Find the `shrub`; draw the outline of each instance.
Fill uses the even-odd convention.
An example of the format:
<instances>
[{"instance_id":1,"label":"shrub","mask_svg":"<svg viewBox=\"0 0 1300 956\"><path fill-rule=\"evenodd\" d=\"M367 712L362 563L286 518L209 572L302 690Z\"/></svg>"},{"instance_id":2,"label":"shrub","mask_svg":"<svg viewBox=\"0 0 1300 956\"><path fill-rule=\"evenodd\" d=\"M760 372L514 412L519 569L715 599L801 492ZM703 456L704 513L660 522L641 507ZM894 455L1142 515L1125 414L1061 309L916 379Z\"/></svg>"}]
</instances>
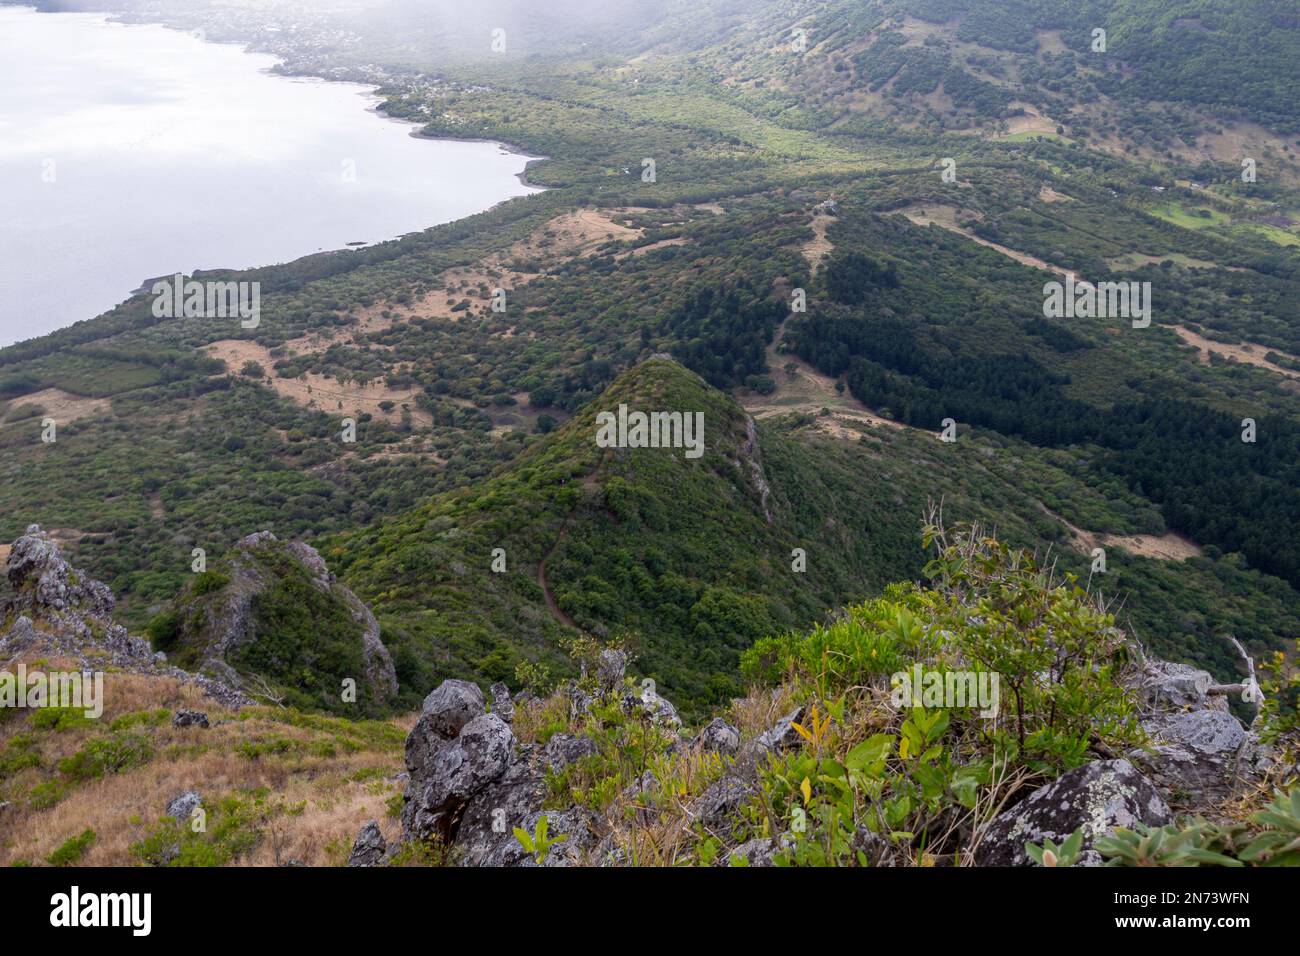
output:
<instances>
[{"instance_id":1,"label":"shrub","mask_svg":"<svg viewBox=\"0 0 1300 956\"><path fill-rule=\"evenodd\" d=\"M80 834L67 840L47 857L47 862L52 866L58 867L71 865L79 861L96 841L96 835L94 829L87 829Z\"/></svg>"}]
</instances>

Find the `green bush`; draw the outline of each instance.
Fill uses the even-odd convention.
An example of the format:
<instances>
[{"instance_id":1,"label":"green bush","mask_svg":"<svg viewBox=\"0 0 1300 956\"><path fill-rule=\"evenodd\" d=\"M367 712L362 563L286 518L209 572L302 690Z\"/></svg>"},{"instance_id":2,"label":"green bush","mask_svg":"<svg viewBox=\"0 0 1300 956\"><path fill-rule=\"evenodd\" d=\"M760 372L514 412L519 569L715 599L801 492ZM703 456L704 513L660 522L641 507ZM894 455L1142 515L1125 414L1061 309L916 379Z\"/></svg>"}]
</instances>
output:
<instances>
[{"instance_id":1,"label":"green bush","mask_svg":"<svg viewBox=\"0 0 1300 956\"><path fill-rule=\"evenodd\" d=\"M71 838L61 845L47 857L47 861L50 865L58 867L71 865L79 861L96 841L96 835L94 829L87 829L79 835Z\"/></svg>"},{"instance_id":2,"label":"green bush","mask_svg":"<svg viewBox=\"0 0 1300 956\"><path fill-rule=\"evenodd\" d=\"M146 763L152 755L152 749L148 739L139 734L131 732L116 732L107 737L93 739L87 742L81 750L60 762L59 770L71 779L77 781L96 779L108 773L118 773Z\"/></svg>"}]
</instances>

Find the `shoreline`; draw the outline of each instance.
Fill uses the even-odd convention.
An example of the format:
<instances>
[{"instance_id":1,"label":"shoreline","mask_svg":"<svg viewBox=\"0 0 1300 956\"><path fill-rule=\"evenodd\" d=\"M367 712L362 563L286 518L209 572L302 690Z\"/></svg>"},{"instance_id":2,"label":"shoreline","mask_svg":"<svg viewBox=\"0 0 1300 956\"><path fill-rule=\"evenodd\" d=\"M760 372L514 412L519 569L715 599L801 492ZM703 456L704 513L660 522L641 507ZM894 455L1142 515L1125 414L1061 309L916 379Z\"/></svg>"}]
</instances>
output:
<instances>
[{"instance_id":1,"label":"shoreline","mask_svg":"<svg viewBox=\"0 0 1300 956\"><path fill-rule=\"evenodd\" d=\"M424 134L424 122L394 115L386 110L379 80L328 76L319 71L290 66L284 54L260 48L251 39L214 39L204 36L200 42L223 46L235 46L244 54L267 57L273 62L255 67L263 74L289 80L306 79L318 82L353 86L368 101L363 108L381 120L402 123L412 127L408 135L416 139L493 145L510 155L522 157L525 161L522 170L511 175L521 186L530 191L523 196L509 195L464 216L424 224L400 234L373 240L352 240L333 248L318 250L276 262L259 263L237 268L219 266L186 270L189 277L246 272L274 265L284 265L317 256L359 252L390 242L397 242L426 233L430 230L499 208L502 204L552 188L533 181L528 174L536 164L547 161L550 157L535 155L512 143L485 137L455 137ZM141 15L137 12L101 10L64 10L53 7L45 0L2 0L0 8L30 11L39 14L91 14L102 17L105 23L127 26L153 26L191 35L196 31L177 22ZM92 321L110 313L132 299L146 293L154 283L172 277L174 272L161 276L148 276L129 289L121 300L85 318L78 319L45 332L0 346L0 351L52 335L86 321ZM393 82L404 85L404 81L395 78Z\"/></svg>"}]
</instances>

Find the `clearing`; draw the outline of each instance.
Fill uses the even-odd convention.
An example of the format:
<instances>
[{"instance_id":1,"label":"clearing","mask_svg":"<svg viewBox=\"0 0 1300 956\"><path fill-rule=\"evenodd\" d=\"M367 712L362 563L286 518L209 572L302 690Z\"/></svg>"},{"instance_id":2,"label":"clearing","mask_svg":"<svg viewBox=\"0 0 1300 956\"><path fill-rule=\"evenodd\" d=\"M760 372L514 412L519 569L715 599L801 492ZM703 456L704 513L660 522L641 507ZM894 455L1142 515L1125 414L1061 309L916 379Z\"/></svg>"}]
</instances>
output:
<instances>
[{"instance_id":1,"label":"clearing","mask_svg":"<svg viewBox=\"0 0 1300 956\"><path fill-rule=\"evenodd\" d=\"M895 210L917 225L922 226L936 225L996 251L1022 264L1064 276L1068 274L1068 270L1050 264L1034 256L1014 250L994 242L981 238L957 223L957 215L961 210L954 206L929 204L915 204Z\"/></svg>"},{"instance_id":2,"label":"clearing","mask_svg":"<svg viewBox=\"0 0 1300 956\"><path fill-rule=\"evenodd\" d=\"M14 399L10 410L10 414L24 406L37 406L43 409L44 417L53 418L58 425L96 414L110 407L112 402L106 398L93 398L77 396L57 388L48 388L43 390Z\"/></svg>"},{"instance_id":3,"label":"clearing","mask_svg":"<svg viewBox=\"0 0 1300 956\"><path fill-rule=\"evenodd\" d=\"M1300 373L1275 364L1263 356L1268 352L1278 351L1248 344L1235 345L1211 340L1179 325L1173 329L1178 336L1198 349L1200 362L1208 365L1210 352L1236 361L1266 369L1292 379L1300 379ZM1256 352L1256 347L1262 351Z\"/></svg>"}]
</instances>

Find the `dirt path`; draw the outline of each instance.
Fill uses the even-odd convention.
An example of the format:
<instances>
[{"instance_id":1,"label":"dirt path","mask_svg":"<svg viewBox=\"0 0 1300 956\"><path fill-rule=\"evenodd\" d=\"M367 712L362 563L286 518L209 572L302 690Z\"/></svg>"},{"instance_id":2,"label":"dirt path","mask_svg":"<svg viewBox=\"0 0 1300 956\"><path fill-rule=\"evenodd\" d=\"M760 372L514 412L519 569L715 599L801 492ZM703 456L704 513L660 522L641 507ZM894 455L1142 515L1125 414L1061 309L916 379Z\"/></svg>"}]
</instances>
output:
<instances>
[{"instance_id":1,"label":"dirt path","mask_svg":"<svg viewBox=\"0 0 1300 956\"><path fill-rule=\"evenodd\" d=\"M1039 503L1044 512L1067 527L1073 536L1072 546L1078 551L1088 555L1097 547L1105 548L1118 547L1132 554L1153 559L1182 561L1190 557L1201 556L1202 551L1193 541L1172 531L1160 536L1147 534L1125 535L1085 531Z\"/></svg>"},{"instance_id":2,"label":"dirt path","mask_svg":"<svg viewBox=\"0 0 1300 956\"><path fill-rule=\"evenodd\" d=\"M551 614L560 624L580 631L582 630L559 606L555 598L546 575L546 562L557 550L568 529L562 531L555 544L539 564L537 576L537 583L542 588L545 602Z\"/></svg>"},{"instance_id":3,"label":"dirt path","mask_svg":"<svg viewBox=\"0 0 1300 956\"><path fill-rule=\"evenodd\" d=\"M1274 350L1261 346L1236 345L1214 341L1178 325L1174 330L1179 337L1199 350L1199 360L1204 364L1208 364L1210 352L1247 364L1266 369L1292 379L1300 379L1300 373L1277 365L1267 360L1263 353Z\"/></svg>"},{"instance_id":4,"label":"dirt path","mask_svg":"<svg viewBox=\"0 0 1300 956\"><path fill-rule=\"evenodd\" d=\"M815 272L833 250L833 245L827 237L827 231L830 224L834 221L835 217L823 212L817 212L812 218L810 225L815 237L803 245L802 252L807 261Z\"/></svg>"},{"instance_id":5,"label":"dirt path","mask_svg":"<svg viewBox=\"0 0 1300 956\"><path fill-rule=\"evenodd\" d=\"M753 392L740 398L741 404L756 420L791 413L814 415L814 426L834 438L854 441L863 434L854 424L901 429L904 425L877 415L850 394L847 388L841 392L836 389L836 380L821 373L793 353L781 353L779 349L787 324L783 323L768 349L766 357L772 379L777 383L775 391L765 396ZM823 409L831 414L821 415Z\"/></svg>"},{"instance_id":6,"label":"dirt path","mask_svg":"<svg viewBox=\"0 0 1300 956\"><path fill-rule=\"evenodd\" d=\"M924 226L935 225L960 235L986 247L990 248L1022 264L1064 276L1068 274L1069 270L1055 266L1029 254L1023 253L982 238L958 224L956 220L958 209L952 206L928 204L919 204L895 210L917 225Z\"/></svg>"}]
</instances>

